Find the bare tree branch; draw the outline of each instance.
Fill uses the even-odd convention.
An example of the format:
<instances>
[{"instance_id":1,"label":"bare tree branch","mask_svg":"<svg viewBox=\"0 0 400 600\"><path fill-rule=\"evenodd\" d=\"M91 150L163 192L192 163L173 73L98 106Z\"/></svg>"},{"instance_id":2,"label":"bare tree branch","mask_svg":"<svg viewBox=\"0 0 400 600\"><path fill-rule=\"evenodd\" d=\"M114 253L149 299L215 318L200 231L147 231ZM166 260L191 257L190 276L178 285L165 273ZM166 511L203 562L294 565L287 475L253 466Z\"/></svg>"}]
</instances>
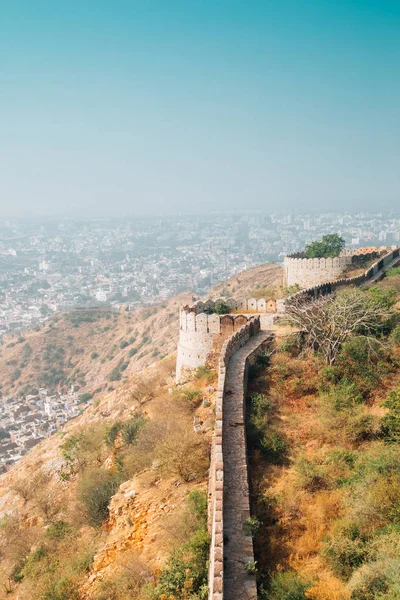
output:
<instances>
[{"instance_id":1,"label":"bare tree branch","mask_svg":"<svg viewBox=\"0 0 400 600\"><path fill-rule=\"evenodd\" d=\"M305 332L308 346L321 354L328 365L333 364L341 347L346 340L356 333L367 340L371 352L376 353L376 344L383 345L376 336L379 332L382 323L390 317L392 313L386 302L376 298L356 288L346 288L334 294L323 296L311 301L305 297L300 296L293 299L287 309L287 316L292 325L301 331Z\"/></svg>"}]
</instances>

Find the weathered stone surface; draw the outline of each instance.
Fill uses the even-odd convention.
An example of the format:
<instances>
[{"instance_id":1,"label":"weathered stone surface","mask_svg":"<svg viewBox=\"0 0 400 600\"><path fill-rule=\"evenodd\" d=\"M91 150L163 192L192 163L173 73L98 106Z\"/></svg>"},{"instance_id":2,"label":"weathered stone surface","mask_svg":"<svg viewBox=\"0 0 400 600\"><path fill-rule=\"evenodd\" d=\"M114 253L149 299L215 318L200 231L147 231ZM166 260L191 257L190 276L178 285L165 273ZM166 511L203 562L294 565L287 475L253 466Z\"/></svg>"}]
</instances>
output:
<instances>
[{"instance_id":1,"label":"weathered stone surface","mask_svg":"<svg viewBox=\"0 0 400 600\"><path fill-rule=\"evenodd\" d=\"M224 536L225 541L224 550L224 600L257 599L257 590L254 576L246 572L245 563L254 560L252 540L245 534L244 523L250 515L250 509L245 428L245 368L247 359L267 340L270 334L263 331L248 340L246 344L231 357L228 366L226 378L226 388L231 392L224 397L223 439L224 474L223 514Z\"/></svg>"}]
</instances>

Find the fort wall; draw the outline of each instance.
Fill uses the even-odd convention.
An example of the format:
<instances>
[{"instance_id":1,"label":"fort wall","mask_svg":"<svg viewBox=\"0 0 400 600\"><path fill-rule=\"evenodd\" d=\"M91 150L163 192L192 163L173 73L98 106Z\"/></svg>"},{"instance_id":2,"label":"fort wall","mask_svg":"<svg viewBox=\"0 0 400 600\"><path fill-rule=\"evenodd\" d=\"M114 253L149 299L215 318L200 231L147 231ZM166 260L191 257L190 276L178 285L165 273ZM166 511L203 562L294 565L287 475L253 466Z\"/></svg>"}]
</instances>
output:
<instances>
[{"instance_id":1,"label":"fort wall","mask_svg":"<svg viewBox=\"0 0 400 600\"><path fill-rule=\"evenodd\" d=\"M377 253L383 254L386 251L391 250L386 247L366 247L368 248L348 249L344 249L337 258L306 258L303 253L299 253L285 256L284 261L284 281L287 286L298 285L303 289L305 289L338 279L352 262L354 256L366 255L371 254L371 256Z\"/></svg>"},{"instance_id":2,"label":"fort wall","mask_svg":"<svg viewBox=\"0 0 400 600\"><path fill-rule=\"evenodd\" d=\"M215 428L212 442L208 492L208 521L211 538L208 585L209 591L208 600L229 600L235 598L257 599L256 579L245 571L245 565L254 561L253 541L243 531L242 525L250 515L250 502L248 480L248 467L245 428L245 403L249 365L254 361L261 348L273 340L272 335L260 330L263 319L273 318L272 314L263 313L247 317L247 322L234 331L235 324L240 325L238 318L246 319L245 315L225 315L219 319L220 332L231 333L223 342L218 361L218 385L215 410ZM382 257L360 276L328 282L311 287L277 303L277 310L283 311L288 302L301 296L306 301L350 285L359 285L379 279L385 271L400 260L400 248L396 248ZM240 490L239 501L231 496L234 490ZM231 546L223 544L225 540L230 540Z\"/></svg>"},{"instance_id":3,"label":"fort wall","mask_svg":"<svg viewBox=\"0 0 400 600\"><path fill-rule=\"evenodd\" d=\"M248 322L226 339L221 349L218 366L218 384L215 411L215 425L212 443L208 493L209 519L209 528L211 536L209 578L209 600L223 600L223 578L224 568L223 564L224 550L223 527L223 500L224 478L223 441L223 408L227 368L230 358L237 350L245 345L251 337L257 334L260 329L260 318L256 316L251 316Z\"/></svg>"},{"instance_id":4,"label":"fort wall","mask_svg":"<svg viewBox=\"0 0 400 600\"><path fill-rule=\"evenodd\" d=\"M368 269L363 273L357 276L350 278L343 278L329 281L309 287L297 293L282 301L279 307L280 313L284 312L285 308L290 302L300 298L307 300L319 297L320 296L330 294L341 288L349 286L359 286L384 276L385 270L396 264L400 259L400 248L396 248L391 250L381 257Z\"/></svg>"},{"instance_id":5,"label":"fort wall","mask_svg":"<svg viewBox=\"0 0 400 600\"><path fill-rule=\"evenodd\" d=\"M176 381L180 383L188 379L193 370L206 364L215 367L224 340L247 323L252 314L233 314L221 315L213 313L209 314L217 302L209 299L207 302L200 301L190 306L186 305L180 311L180 327L176 368ZM275 313L277 302L272 299L262 298L264 299L249 298L239 300L227 299L221 300L229 306L232 311L238 311L242 310L246 313L260 313L266 316Z\"/></svg>"}]
</instances>

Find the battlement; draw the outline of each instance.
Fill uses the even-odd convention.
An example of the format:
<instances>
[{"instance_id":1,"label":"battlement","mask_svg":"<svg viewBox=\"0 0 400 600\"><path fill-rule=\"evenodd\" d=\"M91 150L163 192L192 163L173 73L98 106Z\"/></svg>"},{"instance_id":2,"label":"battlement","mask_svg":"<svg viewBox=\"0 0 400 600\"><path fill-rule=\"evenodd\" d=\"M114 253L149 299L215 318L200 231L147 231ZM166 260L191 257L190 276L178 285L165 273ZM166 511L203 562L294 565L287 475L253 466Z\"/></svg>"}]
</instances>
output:
<instances>
[{"instance_id":1,"label":"battlement","mask_svg":"<svg viewBox=\"0 0 400 600\"><path fill-rule=\"evenodd\" d=\"M386 253L382 256L370 267L363 273L354 277L348 278L342 278L324 282L324 283L312 286L300 291L283 301L285 306L292 301L301 298L307 300L332 293L341 288L349 286L359 286L377 278L382 277L385 271L392 266L397 263L400 257L400 248L395 247L392 249L384 248L379 249Z\"/></svg>"},{"instance_id":2,"label":"battlement","mask_svg":"<svg viewBox=\"0 0 400 600\"><path fill-rule=\"evenodd\" d=\"M276 300L270 299L243 298L237 301L233 299L208 300L205 302L199 301L190 306L186 305L181 308L179 320L180 326L176 372L176 379L178 383L184 381L191 371L201 366L208 364L213 366L217 355L220 351L224 340L245 325L250 319L252 314L263 314L267 315L276 312ZM220 315L213 312L219 300L228 305L232 313ZM241 309L248 314L240 314Z\"/></svg>"},{"instance_id":3,"label":"battlement","mask_svg":"<svg viewBox=\"0 0 400 600\"><path fill-rule=\"evenodd\" d=\"M298 285L302 288L305 289L338 279L342 275L346 268L352 264L353 257L363 255L370 255L372 256L387 253L391 248L383 247L368 247L355 249L348 248L343 250L338 257L332 258L306 258L303 252L285 256L284 261L284 281L287 286Z\"/></svg>"},{"instance_id":4,"label":"battlement","mask_svg":"<svg viewBox=\"0 0 400 600\"><path fill-rule=\"evenodd\" d=\"M197 316L204 313L210 316L216 315L212 312L215 307L217 302L220 301L225 302L232 311L243 310L258 313L268 313L276 311L276 301L271 298L265 298L257 299L253 297L251 298L246 298L235 300L231 298L227 299L209 300L205 302L199 301L192 305L193 306L186 305L181 308L181 313L192 314Z\"/></svg>"}]
</instances>

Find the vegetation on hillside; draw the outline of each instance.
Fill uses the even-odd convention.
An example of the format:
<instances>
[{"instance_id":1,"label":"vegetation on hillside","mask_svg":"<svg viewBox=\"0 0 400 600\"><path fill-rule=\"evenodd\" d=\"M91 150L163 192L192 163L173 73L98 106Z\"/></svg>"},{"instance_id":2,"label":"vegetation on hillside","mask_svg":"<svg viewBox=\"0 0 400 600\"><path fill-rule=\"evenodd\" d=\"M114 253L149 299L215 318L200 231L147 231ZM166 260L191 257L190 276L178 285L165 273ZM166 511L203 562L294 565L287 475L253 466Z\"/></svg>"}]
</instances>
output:
<instances>
[{"instance_id":1,"label":"vegetation on hillside","mask_svg":"<svg viewBox=\"0 0 400 600\"><path fill-rule=\"evenodd\" d=\"M301 323L302 333L294 335L281 345L266 367L264 359L253 369L249 392L248 431L253 518L258 523L253 532L255 544L260 598L268 600L394 600L400 596L400 449L398 445L400 438L400 319L396 304L399 300L400 276L396 272L369 290L345 290L329 300L310 304Z\"/></svg>"},{"instance_id":2,"label":"vegetation on hillside","mask_svg":"<svg viewBox=\"0 0 400 600\"><path fill-rule=\"evenodd\" d=\"M385 293L378 289L374 289L367 293L357 288L347 287L334 294L319 297L310 303L309 298L298 297L293 299L287 309L287 317L292 325L304 335L303 341L308 347L320 354L328 365L333 365L344 343L348 340L357 337L359 344L369 345L371 352L377 352L379 347L383 344L384 335L393 325L395 318L391 310L396 300L396 294L390 290Z\"/></svg>"},{"instance_id":3,"label":"vegetation on hillside","mask_svg":"<svg viewBox=\"0 0 400 600\"><path fill-rule=\"evenodd\" d=\"M169 558L158 572L151 563L143 563L133 532L139 527L127 506L127 536L122 554L117 558L110 573L94 581L91 598L95 600L159 600L163 598L182 600L204 600L207 596L207 565L209 541L206 526L207 507L206 494L202 490L208 468L208 438L205 432L194 433L193 416L210 381L215 380L215 373L205 369L200 370L192 384L181 388L173 394L168 393L168 377L171 371L171 361L166 360L150 377L143 374L130 385L131 392L119 410L120 418L100 420L74 428L67 434L60 433L58 469L53 473L39 463L31 478L13 476L10 494L20 499L20 510L5 513L0 522L0 598L23 598L27 600L81 600L84 596L84 589L97 555L102 552L110 525L110 513L114 502L126 502L122 486L134 481L140 486L153 486L157 498L157 486L169 481L182 489L182 501L163 520L163 542L168 549Z\"/></svg>"}]
</instances>

